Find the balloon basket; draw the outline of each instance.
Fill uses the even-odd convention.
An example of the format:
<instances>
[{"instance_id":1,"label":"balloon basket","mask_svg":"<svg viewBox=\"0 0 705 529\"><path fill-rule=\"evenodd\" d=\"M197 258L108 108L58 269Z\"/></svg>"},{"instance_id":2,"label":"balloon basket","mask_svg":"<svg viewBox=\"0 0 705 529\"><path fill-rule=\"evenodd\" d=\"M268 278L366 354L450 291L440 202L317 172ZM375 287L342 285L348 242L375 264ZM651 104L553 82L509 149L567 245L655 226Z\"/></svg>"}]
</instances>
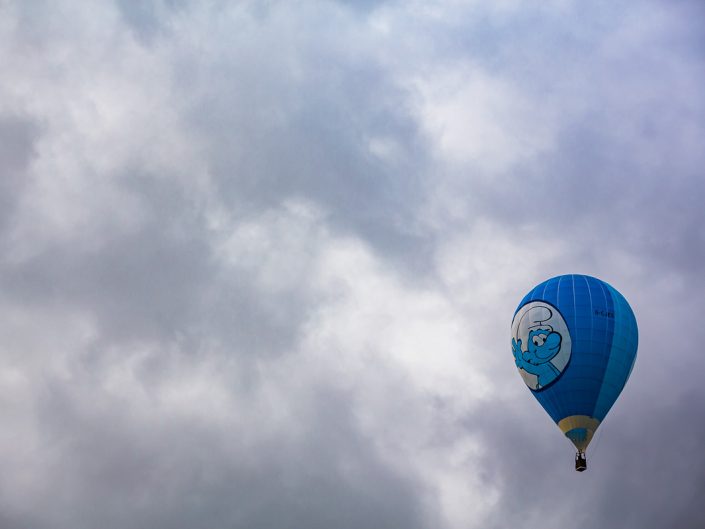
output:
<instances>
[{"instance_id":1,"label":"balloon basket","mask_svg":"<svg viewBox=\"0 0 705 529\"><path fill-rule=\"evenodd\" d=\"M585 471L587 467L586 457L584 452L577 452L576 454L575 467L576 471L581 472Z\"/></svg>"}]
</instances>

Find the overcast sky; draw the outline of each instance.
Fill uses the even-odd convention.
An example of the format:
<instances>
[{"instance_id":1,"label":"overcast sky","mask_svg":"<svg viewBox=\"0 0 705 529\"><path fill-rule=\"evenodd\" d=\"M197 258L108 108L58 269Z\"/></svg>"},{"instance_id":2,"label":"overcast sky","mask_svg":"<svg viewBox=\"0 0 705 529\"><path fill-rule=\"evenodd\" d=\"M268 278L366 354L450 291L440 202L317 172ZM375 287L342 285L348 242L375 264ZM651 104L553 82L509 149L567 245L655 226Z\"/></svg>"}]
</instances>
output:
<instances>
[{"instance_id":1,"label":"overcast sky","mask_svg":"<svg viewBox=\"0 0 705 529\"><path fill-rule=\"evenodd\" d=\"M4 529L232 528L239 529L425 529L595 527L632 528L701 527L705 516L705 351L705 4L698 0L609 2L482 0L249 1L127 0L97 2L0 0L0 526ZM572 446L529 393L516 370L510 347L510 324L516 304L536 283L562 273L587 273L611 283L631 302L640 328L640 347L632 377L588 450L588 472L574 472Z\"/></svg>"}]
</instances>

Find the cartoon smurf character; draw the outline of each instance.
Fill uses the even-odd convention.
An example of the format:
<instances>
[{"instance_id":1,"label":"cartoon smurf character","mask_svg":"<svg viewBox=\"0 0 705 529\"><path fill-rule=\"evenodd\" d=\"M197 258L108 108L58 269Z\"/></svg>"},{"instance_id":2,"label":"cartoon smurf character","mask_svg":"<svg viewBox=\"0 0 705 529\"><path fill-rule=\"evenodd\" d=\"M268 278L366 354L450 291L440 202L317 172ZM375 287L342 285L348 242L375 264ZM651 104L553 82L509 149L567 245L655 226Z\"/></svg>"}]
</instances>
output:
<instances>
[{"instance_id":1,"label":"cartoon smurf character","mask_svg":"<svg viewBox=\"0 0 705 529\"><path fill-rule=\"evenodd\" d=\"M549 322L557 319L558 327L566 327L562 317L545 304L533 304L525 309L514 329L512 340L512 351L514 355L516 365L528 386L532 389L537 390L551 383L559 376L567 361L555 360L561 351L563 340L561 333L557 332ZM523 344L522 336L526 338L526 345ZM571 343L568 341L568 349Z\"/></svg>"}]
</instances>

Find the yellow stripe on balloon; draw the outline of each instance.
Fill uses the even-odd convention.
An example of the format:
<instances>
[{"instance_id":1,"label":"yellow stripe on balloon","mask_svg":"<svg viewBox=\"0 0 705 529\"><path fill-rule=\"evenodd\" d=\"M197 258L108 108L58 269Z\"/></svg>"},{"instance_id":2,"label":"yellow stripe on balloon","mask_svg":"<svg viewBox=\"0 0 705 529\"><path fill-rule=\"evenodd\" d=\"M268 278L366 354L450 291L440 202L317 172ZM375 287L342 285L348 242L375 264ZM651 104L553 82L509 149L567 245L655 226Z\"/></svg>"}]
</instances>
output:
<instances>
[{"instance_id":1,"label":"yellow stripe on balloon","mask_svg":"<svg viewBox=\"0 0 705 529\"><path fill-rule=\"evenodd\" d=\"M577 442L571 439L571 440L578 450L585 451L600 423L600 421L592 417L584 415L573 415L564 418L557 423L562 432L567 435L571 431L575 429L585 429L586 433L585 439Z\"/></svg>"}]
</instances>

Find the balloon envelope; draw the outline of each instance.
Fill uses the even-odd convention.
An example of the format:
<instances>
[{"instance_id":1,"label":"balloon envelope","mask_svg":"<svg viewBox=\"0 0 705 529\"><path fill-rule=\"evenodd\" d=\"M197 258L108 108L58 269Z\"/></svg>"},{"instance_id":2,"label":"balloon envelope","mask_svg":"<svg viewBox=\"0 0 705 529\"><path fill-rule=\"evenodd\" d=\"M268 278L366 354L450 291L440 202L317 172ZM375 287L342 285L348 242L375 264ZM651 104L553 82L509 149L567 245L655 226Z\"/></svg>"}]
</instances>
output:
<instances>
[{"instance_id":1,"label":"balloon envelope","mask_svg":"<svg viewBox=\"0 0 705 529\"><path fill-rule=\"evenodd\" d=\"M598 427L620 394L632 370L637 355L638 333L635 316L625 298L609 284L593 277L582 275L563 275L545 281L531 290L518 305L512 323L512 350L520 375L535 397L580 452L584 452Z\"/></svg>"}]
</instances>

